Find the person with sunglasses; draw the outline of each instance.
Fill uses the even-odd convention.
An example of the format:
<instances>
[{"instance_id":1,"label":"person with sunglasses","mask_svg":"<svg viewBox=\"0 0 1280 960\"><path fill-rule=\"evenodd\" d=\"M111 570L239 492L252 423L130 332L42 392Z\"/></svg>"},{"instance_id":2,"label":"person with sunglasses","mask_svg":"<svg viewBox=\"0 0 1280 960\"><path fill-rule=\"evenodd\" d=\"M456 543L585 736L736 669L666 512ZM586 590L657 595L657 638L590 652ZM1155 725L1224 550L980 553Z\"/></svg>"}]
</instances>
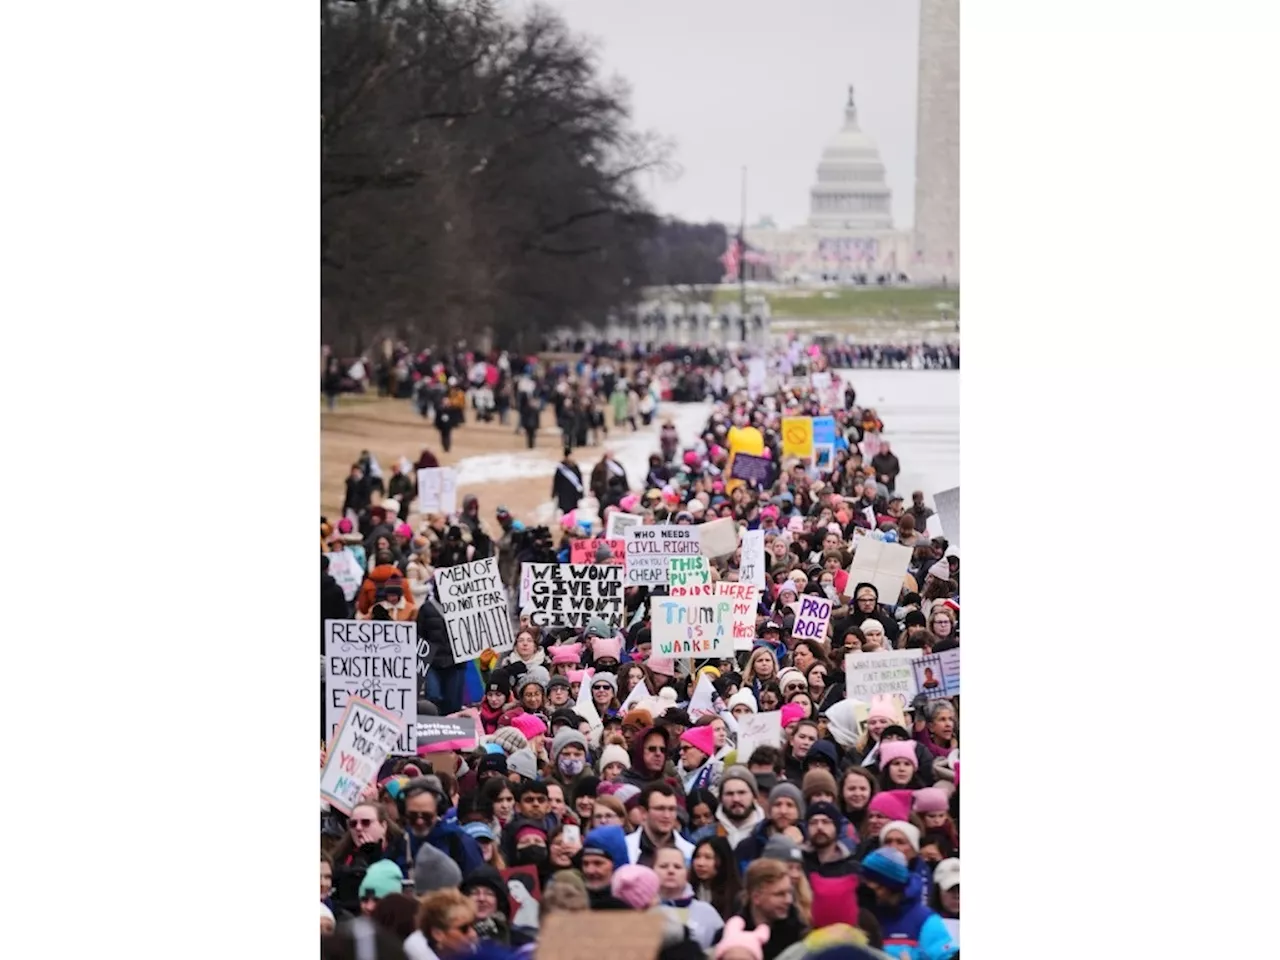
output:
<instances>
[{"instance_id":1,"label":"person with sunglasses","mask_svg":"<svg viewBox=\"0 0 1280 960\"><path fill-rule=\"evenodd\" d=\"M425 939L424 950L418 950L415 943L413 960L449 960L472 953L479 938L476 929L476 911L471 898L456 889L437 890L421 899L416 926ZM409 954L408 941L405 954Z\"/></svg>"},{"instance_id":2,"label":"person with sunglasses","mask_svg":"<svg viewBox=\"0 0 1280 960\"><path fill-rule=\"evenodd\" d=\"M390 860L403 875L407 875L408 854L403 831L387 821L385 810L375 802L363 802L356 805L347 819L347 831L332 851L333 869L333 900L340 909L351 914L359 914L361 910L360 890L367 871L375 864L384 860Z\"/></svg>"},{"instance_id":3,"label":"person with sunglasses","mask_svg":"<svg viewBox=\"0 0 1280 960\"><path fill-rule=\"evenodd\" d=\"M429 844L461 866L465 873L474 870L485 861L476 841L457 824L446 819L449 803L437 778L431 775L412 779L404 789L404 821L406 829L406 847L411 857L411 862L416 862L423 846Z\"/></svg>"}]
</instances>

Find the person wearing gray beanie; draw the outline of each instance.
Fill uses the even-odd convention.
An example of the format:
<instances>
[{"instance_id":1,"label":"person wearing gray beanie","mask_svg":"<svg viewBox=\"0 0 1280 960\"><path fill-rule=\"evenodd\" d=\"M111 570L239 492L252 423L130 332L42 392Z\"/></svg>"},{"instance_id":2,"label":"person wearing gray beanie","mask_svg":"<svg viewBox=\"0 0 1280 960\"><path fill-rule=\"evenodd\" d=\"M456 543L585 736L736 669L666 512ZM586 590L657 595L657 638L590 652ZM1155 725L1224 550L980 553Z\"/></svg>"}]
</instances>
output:
<instances>
[{"instance_id":1,"label":"person wearing gray beanie","mask_svg":"<svg viewBox=\"0 0 1280 960\"><path fill-rule=\"evenodd\" d=\"M749 840L756 829L766 819L757 801L758 785L756 778L744 765L732 765L723 771L720 786L720 803L715 815L718 829L735 850L740 843ZM739 864L745 863L740 857Z\"/></svg>"},{"instance_id":2,"label":"person wearing gray beanie","mask_svg":"<svg viewBox=\"0 0 1280 960\"><path fill-rule=\"evenodd\" d=\"M758 795L759 789L756 778L745 765L736 764L725 768L721 777L721 789L726 781L733 779L741 780L747 784L750 789L753 798Z\"/></svg>"},{"instance_id":3,"label":"person wearing gray beanie","mask_svg":"<svg viewBox=\"0 0 1280 960\"><path fill-rule=\"evenodd\" d=\"M458 886L462 881L462 874L459 865L430 843L424 843L418 852L414 862L414 895L419 896L440 889Z\"/></svg>"},{"instance_id":4,"label":"person wearing gray beanie","mask_svg":"<svg viewBox=\"0 0 1280 960\"><path fill-rule=\"evenodd\" d=\"M534 780L538 777L537 760L532 750L527 747L515 751L508 757L507 764L509 772L514 772L524 779Z\"/></svg>"},{"instance_id":5,"label":"person wearing gray beanie","mask_svg":"<svg viewBox=\"0 0 1280 960\"><path fill-rule=\"evenodd\" d=\"M592 685L599 683L608 683L613 689L616 697L618 683L616 675L610 672L601 671L592 676L591 681Z\"/></svg>"},{"instance_id":6,"label":"person wearing gray beanie","mask_svg":"<svg viewBox=\"0 0 1280 960\"><path fill-rule=\"evenodd\" d=\"M557 762L563 749L571 744L580 747L584 755L588 752L588 745L585 737L575 729L565 726L556 733L552 741L550 753L550 759L553 764Z\"/></svg>"},{"instance_id":7,"label":"person wearing gray beanie","mask_svg":"<svg viewBox=\"0 0 1280 960\"><path fill-rule=\"evenodd\" d=\"M794 825L804 820L805 814L805 802L801 790L794 784L788 781L782 781L775 785L768 795L769 809L768 813L771 820L777 824L779 820L785 819L789 821L787 825ZM777 815L774 814L780 800L790 800L795 809L793 813L783 804ZM779 830L784 828L779 826Z\"/></svg>"}]
</instances>

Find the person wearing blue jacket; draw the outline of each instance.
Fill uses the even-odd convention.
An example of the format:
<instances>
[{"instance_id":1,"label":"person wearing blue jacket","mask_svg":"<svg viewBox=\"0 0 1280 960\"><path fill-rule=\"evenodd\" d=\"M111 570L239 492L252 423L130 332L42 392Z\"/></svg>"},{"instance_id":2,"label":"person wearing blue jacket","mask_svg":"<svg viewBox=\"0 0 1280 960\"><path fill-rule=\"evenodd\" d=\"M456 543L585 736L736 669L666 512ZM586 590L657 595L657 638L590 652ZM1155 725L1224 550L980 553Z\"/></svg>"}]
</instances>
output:
<instances>
[{"instance_id":1,"label":"person wearing blue jacket","mask_svg":"<svg viewBox=\"0 0 1280 960\"><path fill-rule=\"evenodd\" d=\"M890 821L881 828L879 838L881 848L895 847L907 861L909 871L918 879L922 903L927 906L929 902L932 882L932 869L930 863L919 855L920 841L920 833L913 823L905 821Z\"/></svg>"},{"instance_id":2,"label":"person wearing blue jacket","mask_svg":"<svg viewBox=\"0 0 1280 960\"><path fill-rule=\"evenodd\" d=\"M861 864L861 882L858 892L860 906L869 909L881 927L884 952L899 960L953 960L958 953L958 949L941 917L921 902L918 876L911 872L902 853L894 847L883 847L868 854Z\"/></svg>"},{"instance_id":3,"label":"person wearing blue jacket","mask_svg":"<svg viewBox=\"0 0 1280 960\"><path fill-rule=\"evenodd\" d=\"M408 863L414 863L422 844L429 843L460 866L465 876L485 862L477 842L455 822L447 820L450 804L437 777L429 775L412 779L403 789L407 843L409 848Z\"/></svg>"}]
</instances>

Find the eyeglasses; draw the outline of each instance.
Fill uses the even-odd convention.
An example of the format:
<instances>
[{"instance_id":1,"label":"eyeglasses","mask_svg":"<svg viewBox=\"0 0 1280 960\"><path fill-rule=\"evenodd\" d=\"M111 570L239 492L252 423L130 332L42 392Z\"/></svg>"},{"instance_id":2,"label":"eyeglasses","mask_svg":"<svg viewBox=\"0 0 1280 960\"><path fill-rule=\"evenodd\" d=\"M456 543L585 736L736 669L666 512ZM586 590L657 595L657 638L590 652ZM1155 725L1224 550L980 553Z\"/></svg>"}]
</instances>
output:
<instances>
[{"instance_id":1,"label":"eyeglasses","mask_svg":"<svg viewBox=\"0 0 1280 960\"><path fill-rule=\"evenodd\" d=\"M608 691L612 691L612 687L608 684L599 684L592 687L592 691L598 691L603 690Z\"/></svg>"},{"instance_id":2,"label":"eyeglasses","mask_svg":"<svg viewBox=\"0 0 1280 960\"><path fill-rule=\"evenodd\" d=\"M644 748L644 752L658 754L667 752L665 748L659 745L649 745Z\"/></svg>"},{"instance_id":3,"label":"eyeglasses","mask_svg":"<svg viewBox=\"0 0 1280 960\"><path fill-rule=\"evenodd\" d=\"M449 929L455 930L459 933L464 934L471 932L474 926L473 922L468 922Z\"/></svg>"},{"instance_id":4,"label":"eyeglasses","mask_svg":"<svg viewBox=\"0 0 1280 960\"><path fill-rule=\"evenodd\" d=\"M438 817L435 814L423 812L406 812L405 816L408 821L413 822L424 822L428 824L434 823Z\"/></svg>"},{"instance_id":5,"label":"eyeglasses","mask_svg":"<svg viewBox=\"0 0 1280 960\"><path fill-rule=\"evenodd\" d=\"M802 683L797 682L793 683L788 683L784 688L784 692L791 692L805 689L806 685Z\"/></svg>"},{"instance_id":6,"label":"eyeglasses","mask_svg":"<svg viewBox=\"0 0 1280 960\"><path fill-rule=\"evenodd\" d=\"M354 819L355 818L348 820L349 826L354 827L366 828L371 826L375 822L372 818Z\"/></svg>"}]
</instances>

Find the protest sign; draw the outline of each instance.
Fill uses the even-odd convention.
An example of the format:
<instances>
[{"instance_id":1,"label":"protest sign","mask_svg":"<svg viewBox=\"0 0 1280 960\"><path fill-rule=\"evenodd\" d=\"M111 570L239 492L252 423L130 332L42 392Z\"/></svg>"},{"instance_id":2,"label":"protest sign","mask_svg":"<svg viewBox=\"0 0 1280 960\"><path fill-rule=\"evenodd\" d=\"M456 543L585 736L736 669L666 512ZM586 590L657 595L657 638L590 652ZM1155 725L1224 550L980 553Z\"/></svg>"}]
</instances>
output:
<instances>
[{"instance_id":1,"label":"protest sign","mask_svg":"<svg viewBox=\"0 0 1280 960\"><path fill-rule=\"evenodd\" d=\"M943 533L950 546L958 549L960 541L960 489L958 486L934 495L935 505Z\"/></svg>"},{"instance_id":2,"label":"protest sign","mask_svg":"<svg viewBox=\"0 0 1280 960\"><path fill-rule=\"evenodd\" d=\"M716 713L714 702L716 695L710 674L703 672L699 678L689 701L687 708L690 718L696 721L702 716Z\"/></svg>"},{"instance_id":3,"label":"protest sign","mask_svg":"<svg viewBox=\"0 0 1280 960\"><path fill-rule=\"evenodd\" d=\"M767 374L765 359L761 357L751 357L746 360L748 389L753 395L757 395L766 388Z\"/></svg>"},{"instance_id":4,"label":"protest sign","mask_svg":"<svg viewBox=\"0 0 1280 960\"><path fill-rule=\"evenodd\" d=\"M812 458L814 441L812 419L808 417L783 417L782 422L782 438L783 442L782 457L798 457L802 459Z\"/></svg>"},{"instance_id":5,"label":"protest sign","mask_svg":"<svg viewBox=\"0 0 1280 960\"><path fill-rule=\"evenodd\" d=\"M855 652L847 654L845 659L846 681L846 697L870 703L874 695L894 695L904 709L918 693L911 662L924 655L921 649L875 651L870 653Z\"/></svg>"},{"instance_id":6,"label":"protest sign","mask_svg":"<svg viewBox=\"0 0 1280 960\"><path fill-rule=\"evenodd\" d=\"M624 586L666 586L668 577L668 559L673 556L687 556L700 554L700 544L695 526L669 524L651 524L631 527L624 531L625 562Z\"/></svg>"},{"instance_id":7,"label":"protest sign","mask_svg":"<svg viewBox=\"0 0 1280 960\"><path fill-rule=\"evenodd\" d=\"M813 442L814 446L828 446L834 448L836 441L836 426L834 417L829 416L812 417Z\"/></svg>"},{"instance_id":8,"label":"protest sign","mask_svg":"<svg viewBox=\"0 0 1280 960\"><path fill-rule=\"evenodd\" d=\"M340 620L325 621L325 718L331 741L349 701L357 698L400 719L399 735L395 748L397 753L412 754L415 749L414 732L418 694L418 682L416 670L417 636L416 622Z\"/></svg>"},{"instance_id":9,"label":"protest sign","mask_svg":"<svg viewBox=\"0 0 1280 960\"><path fill-rule=\"evenodd\" d=\"M749 484L754 485L762 489L769 487L773 480L773 462L770 458L737 452L734 454L730 471L730 478L742 480Z\"/></svg>"},{"instance_id":10,"label":"protest sign","mask_svg":"<svg viewBox=\"0 0 1280 960\"><path fill-rule=\"evenodd\" d=\"M831 371L815 371L810 374L810 382L814 391L820 393L827 393L832 389L833 383Z\"/></svg>"},{"instance_id":11,"label":"protest sign","mask_svg":"<svg viewBox=\"0 0 1280 960\"><path fill-rule=\"evenodd\" d=\"M892 606L896 604L903 589L908 565L912 555L912 548L901 544L889 543L864 536L856 541L853 561L848 573L845 595L852 597L858 583L870 583L876 587L881 603Z\"/></svg>"},{"instance_id":12,"label":"protest sign","mask_svg":"<svg viewBox=\"0 0 1280 960\"><path fill-rule=\"evenodd\" d=\"M539 627L584 627L594 618L605 620L613 629L621 628L624 614L623 603L622 568L606 564L587 564L527 563L522 566L531 572L530 590L527 603L521 609L527 611L533 625Z\"/></svg>"},{"instance_id":13,"label":"protest sign","mask_svg":"<svg viewBox=\"0 0 1280 960\"><path fill-rule=\"evenodd\" d=\"M612 557L599 563L623 566L625 547L622 539L592 538L585 538L571 541L570 548L570 562L574 564L595 564L597 551L602 544L607 546L612 553Z\"/></svg>"},{"instance_id":14,"label":"protest sign","mask_svg":"<svg viewBox=\"0 0 1280 960\"><path fill-rule=\"evenodd\" d=\"M441 468L425 468L417 470L418 496L418 513L436 512L450 514L457 511L457 473L454 468L443 467Z\"/></svg>"},{"instance_id":15,"label":"protest sign","mask_svg":"<svg viewBox=\"0 0 1280 960\"><path fill-rule=\"evenodd\" d=\"M661 911L583 911L571 912L557 910L548 914L541 927L536 954L537 960L600 960L606 956L610 960L654 960L662 947L664 918Z\"/></svg>"},{"instance_id":16,"label":"protest sign","mask_svg":"<svg viewBox=\"0 0 1280 960\"><path fill-rule=\"evenodd\" d=\"M511 927L527 930L538 930L540 922L540 904L541 890L537 868L529 865L508 867L500 871L505 885L510 906L509 920Z\"/></svg>"},{"instance_id":17,"label":"protest sign","mask_svg":"<svg viewBox=\"0 0 1280 960\"><path fill-rule=\"evenodd\" d=\"M634 704L652 698L644 680L640 679L635 685L621 705L620 709L620 713L624 714L632 708Z\"/></svg>"},{"instance_id":18,"label":"protest sign","mask_svg":"<svg viewBox=\"0 0 1280 960\"><path fill-rule=\"evenodd\" d=\"M668 584L671 596L689 596L700 595L704 591L688 588L709 587L711 583L711 573L708 559L704 556L671 557L668 561Z\"/></svg>"},{"instance_id":19,"label":"protest sign","mask_svg":"<svg viewBox=\"0 0 1280 960\"><path fill-rule=\"evenodd\" d=\"M417 750L418 755L454 751L465 751L473 749L477 743L477 722L475 716L452 716L448 717L427 717L419 719L415 726Z\"/></svg>"},{"instance_id":20,"label":"protest sign","mask_svg":"<svg viewBox=\"0 0 1280 960\"><path fill-rule=\"evenodd\" d=\"M747 765L752 752L760 746L782 747L781 711L768 711L745 715L738 719L737 744L737 763Z\"/></svg>"},{"instance_id":21,"label":"protest sign","mask_svg":"<svg viewBox=\"0 0 1280 960\"><path fill-rule=\"evenodd\" d=\"M916 685L919 691L931 700L948 698L960 695L959 649L955 648L942 653L919 657L911 664Z\"/></svg>"},{"instance_id":22,"label":"protest sign","mask_svg":"<svg viewBox=\"0 0 1280 960\"><path fill-rule=\"evenodd\" d=\"M725 517L694 527L698 532L701 553L706 557L717 558L732 555L738 548L738 529L735 521L730 517Z\"/></svg>"},{"instance_id":23,"label":"protest sign","mask_svg":"<svg viewBox=\"0 0 1280 960\"><path fill-rule=\"evenodd\" d=\"M800 607L793 626L792 636L797 639L811 639L821 641L825 638L833 606L829 599L823 599L807 594L799 597Z\"/></svg>"},{"instance_id":24,"label":"protest sign","mask_svg":"<svg viewBox=\"0 0 1280 960\"><path fill-rule=\"evenodd\" d=\"M733 655L732 623L730 618L732 600L713 592L709 595L677 597L665 596L651 598L651 633L654 657L728 657Z\"/></svg>"},{"instance_id":25,"label":"protest sign","mask_svg":"<svg viewBox=\"0 0 1280 960\"><path fill-rule=\"evenodd\" d=\"M458 664L477 658L486 648L502 654L514 646L506 592L498 574L496 556L435 570L437 591L448 629L454 660Z\"/></svg>"},{"instance_id":26,"label":"protest sign","mask_svg":"<svg viewBox=\"0 0 1280 960\"><path fill-rule=\"evenodd\" d=\"M608 540L622 539L627 528L642 524L642 518L638 515L617 511L610 513L606 524L605 535Z\"/></svg>"},{"instance_id":27,"label":"protest sign","mask_svg":"<svg viewBox=\"0 0 1280 960\"><path fill-rule=\"evenodd\" d=\"M754 585L742 582L721 581L715 585L717 595L730 601L730 631L735 651L750 650L755 639L755 631L760 589Z\"/></svg>"},{"instance_id":28,"label":"protest sign","mask_svg":"<svg viewBox=\"0 0 1280 960\"><path fill-rule=\"evenodd\" d=\"M356 697L348 699L329 747L320 785L321 798L345 814L350 814L364 789L374 781L388 754L395 749L403 732L402 719Z\"/></svg>"},{"instance_id":29,"label":"protest sign","mask_svg":"<svg viewBox=\"0 0 1280 960\"><path fill-rule=\"evenodd\" d=\"M760 529L746 531L742 534L741 547L741 557L739 571L739 582L752 584L761 589L765 586L765 564L764 531Z\"/></svg>"},{"instance_id":30,"label":"protest sign","mask_svg":"<svg viewBox=\"0 0 1280 960\"><path fill-rule=\"evenodd\" d=\"M329 561L328 571L342 589L345 598L348 603L353 601L364 579L364 572L361 568L353 552L343 549L325 555Z\"/></svg>"},{"instance_id":31,"label":"protest sign","mask_svg":"<svg viewBox=\"0 0 1280 960\"><path fill-rule=\"evenodd\" d=\"M819 475L825 471L830 471L834 466L834 458L835 448L834 444L815 444L814 449L814 463L813 468Z\"/></svg>"}]
</instances>

